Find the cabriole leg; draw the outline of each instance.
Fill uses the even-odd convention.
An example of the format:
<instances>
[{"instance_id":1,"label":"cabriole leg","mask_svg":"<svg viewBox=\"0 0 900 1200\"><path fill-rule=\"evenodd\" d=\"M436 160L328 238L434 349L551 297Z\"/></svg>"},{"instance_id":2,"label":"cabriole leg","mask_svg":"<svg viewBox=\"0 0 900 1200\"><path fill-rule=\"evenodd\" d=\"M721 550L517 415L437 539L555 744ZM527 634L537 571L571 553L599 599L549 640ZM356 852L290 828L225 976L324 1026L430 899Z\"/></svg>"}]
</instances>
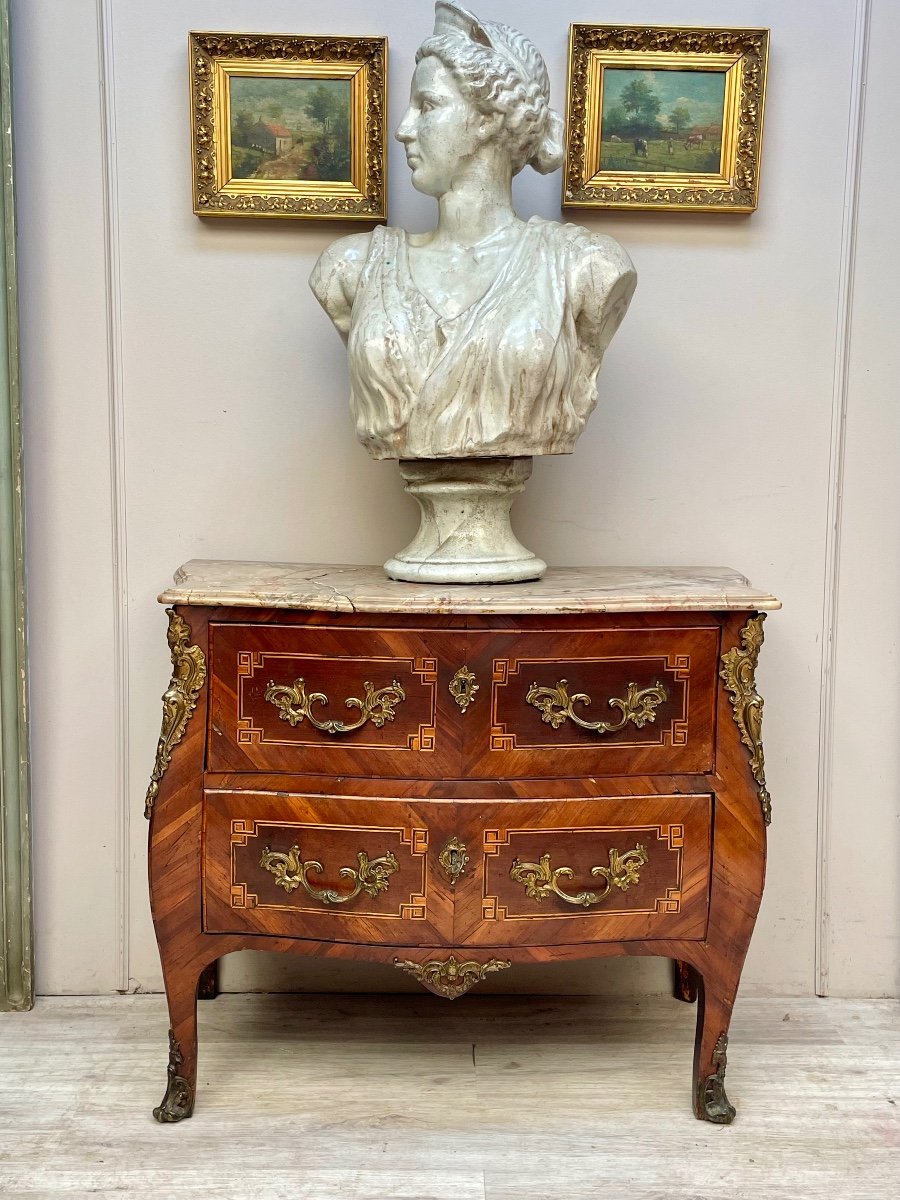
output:
<instances>
[{"instance_id":1,"label":"cabriole leg","mask_svg":"<svg viewBox=\"0 0 900 1200\"><path fill-rule=\"evenodd\" d=\"M737 1112L725 1093L725 1075L727 1059L728 1034L734 1001L739 986L740 966L730 972L709 971L699 976L698 999L698 1016L694 1060L694 1111L698 1119L718 1124L731 1124Z\"/></svg>"},{"instance_id":2,"label":"cabriole leg","mask_svg":"<svg viewBox=\"0 0 900 1200\"><path fill-rule=\"evenodd\" d=\"M177 982L166 974L166 986L170 1019L168 1077L166 1090L161 1104L153 1110L153 1115L160 1123L173 1123L191 1117L194 1105L197 1064L197 994L199 971L193 971L189 975L181 974Z\"/></svg>"}]
</instances>

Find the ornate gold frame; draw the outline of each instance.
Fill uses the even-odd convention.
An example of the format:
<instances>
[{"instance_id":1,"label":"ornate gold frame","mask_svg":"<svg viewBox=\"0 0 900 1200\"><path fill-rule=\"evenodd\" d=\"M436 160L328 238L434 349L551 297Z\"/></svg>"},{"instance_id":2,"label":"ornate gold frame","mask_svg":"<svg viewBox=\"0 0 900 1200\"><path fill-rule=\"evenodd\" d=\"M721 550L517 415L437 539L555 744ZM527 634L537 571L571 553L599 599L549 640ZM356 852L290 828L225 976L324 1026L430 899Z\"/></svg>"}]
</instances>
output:
<instances>
[{"instance_id":1,"label":"ornate gold frame","mask_svg":"<svg viewBox=\"0 0 900 1200\"><path fill-rule=\"evenodd\" d=\"M386 161L385 130L387 72L387 39L382 37L316 37L198 32L189 33L194 213L203 216L239 216L383 221L386 217ZM230 79L247 75L292 78L349 79L352 85L351 156L351 181L268 180L236 179L231 176Z\"/></svg>"},{"instance_id":2,"label":"ornate gold frame","mask_svg":"<svg viewBox=\"0 0 900 1200\"><path fill-rule=\"evenodd\" d=\"M568 132L563 182L563 207L749 212L757 208L769 33L767 29L710 29L573 24L570 28L568 91ZM726 71L720 174L640 171L603 171L600 167L600 141L604 69L617 67L634 69Z\"/></svg>"}]
</instances>

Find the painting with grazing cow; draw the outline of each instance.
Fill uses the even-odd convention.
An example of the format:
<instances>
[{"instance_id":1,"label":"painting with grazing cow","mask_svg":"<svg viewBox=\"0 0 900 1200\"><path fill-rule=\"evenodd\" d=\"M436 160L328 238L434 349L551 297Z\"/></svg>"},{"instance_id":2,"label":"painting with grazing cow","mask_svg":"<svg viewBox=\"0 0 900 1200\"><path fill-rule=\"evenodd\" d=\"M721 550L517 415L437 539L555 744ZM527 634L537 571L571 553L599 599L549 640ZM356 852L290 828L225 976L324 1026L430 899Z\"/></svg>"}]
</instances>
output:
<instances>
[{"instance_id":1,"label":"painting with grazing cow","mask_svg":"<svg viewBox=\"0 0 900 1200\"><path fill-rule=\"evenodd\" d=\"M758 203L769 37L768 29L575 23L570 26L567 143L562 195L563 208L671 210L705 212L753 212Z\"/></svg>"},{"instance_id":2,"label":"painting with grazing cow","mask_svg":"<svg viewBox=\"0 0 900 1200\"><path fill-rule=\"evenodd\" d=\"M722 134L725 99L725 72L720 70L628 69L606 67L602 74L602 86L599 170L604 171L709 174L721 172Z\"/></svg>"}]
</instances>

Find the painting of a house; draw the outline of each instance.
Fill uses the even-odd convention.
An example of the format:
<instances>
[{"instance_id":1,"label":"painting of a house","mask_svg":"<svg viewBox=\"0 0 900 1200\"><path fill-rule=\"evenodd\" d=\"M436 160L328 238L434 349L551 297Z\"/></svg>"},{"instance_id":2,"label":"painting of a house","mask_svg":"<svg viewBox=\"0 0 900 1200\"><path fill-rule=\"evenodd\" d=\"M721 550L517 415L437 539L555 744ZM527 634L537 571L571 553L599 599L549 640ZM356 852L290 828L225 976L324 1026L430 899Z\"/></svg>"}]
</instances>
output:
<instances>
[{"instance_id":1,"label":"painting of a house","mask_svg":"<svg viewBox=\"0 0 900 1200\"><path fill-rule=\"evenodd\" d=\"M293 147L294 139L290 130L282 124L271 121L257 121L247 131L248 144L250 148L259 150L277 156L285 154Z\"/></svg>"},{"instance_id":2,"label":"painting of a house","mask_svg":"<svg viewBox=\"0 0 900 1200\"><path fill-rule=\"evenodd\" d=\"M351 80L294 77L235 76L230 81L231 176L236 179L338 181L350 182Z\"/></svg>"}]
</instances>

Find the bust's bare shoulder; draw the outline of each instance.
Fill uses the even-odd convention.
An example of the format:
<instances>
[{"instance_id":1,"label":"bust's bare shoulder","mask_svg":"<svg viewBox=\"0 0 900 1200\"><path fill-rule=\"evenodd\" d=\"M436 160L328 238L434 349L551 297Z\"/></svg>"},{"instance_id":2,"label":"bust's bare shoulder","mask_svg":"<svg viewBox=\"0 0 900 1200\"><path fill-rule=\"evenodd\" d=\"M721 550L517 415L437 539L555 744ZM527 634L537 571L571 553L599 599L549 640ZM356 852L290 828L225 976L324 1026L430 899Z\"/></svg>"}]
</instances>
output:
<instances>
[{"instance_id":1,"label":"bust's bare shoulder","mask_svg":"<svg viewBox=\"0 0 900 1200\"><path fill-rule=\"evenodd\" d=\"M607 292L616 287L627 287L633 292L637 277L633 262L628 254L617 240L606 234L593 232L570 224L566 228L574 231L571 237L570 267L577 290L585 296L590 293Z\"/></svg>"},{"instance_id":2,"label":"bust's bare shoulder","mask_svg":"<svg viewBox=\"0 0 900 1200\"><path fill-rule=\"evenodd\" d=\"M373 234L369 232L354 234L337 239L324 250L313 269L309 281L312 291L341 333L345 334L349 331L350 315L359 282L360 275L368 256Z\"/></svg>"},{"instance_id":3,"label":"bust's bare shoulder","mask_svg":"<svg viewBox=\"0 0 900 1200\"><path fill-rule=\"evenodd\" d=\"M372 231L356 233L338 238L325 249L320 257L319 262L342 263L349 265L358 264L360 268L367 258L373 235Z\"/></svg>"},{"instance_id":4,"label":"bust's bare shoulder","mask_svg":"<svg viewBox=\"0 0 900 1200\"><path fill-rule=\"evenodd\" d=\"M611 236L590 231L579 226L568 224L564 226L567 240L567 271L572 303L581 337L601 350L605 349L627 310L637 284L637 274L631 258L622 246Z\"/></svg>"}]
</instances>

